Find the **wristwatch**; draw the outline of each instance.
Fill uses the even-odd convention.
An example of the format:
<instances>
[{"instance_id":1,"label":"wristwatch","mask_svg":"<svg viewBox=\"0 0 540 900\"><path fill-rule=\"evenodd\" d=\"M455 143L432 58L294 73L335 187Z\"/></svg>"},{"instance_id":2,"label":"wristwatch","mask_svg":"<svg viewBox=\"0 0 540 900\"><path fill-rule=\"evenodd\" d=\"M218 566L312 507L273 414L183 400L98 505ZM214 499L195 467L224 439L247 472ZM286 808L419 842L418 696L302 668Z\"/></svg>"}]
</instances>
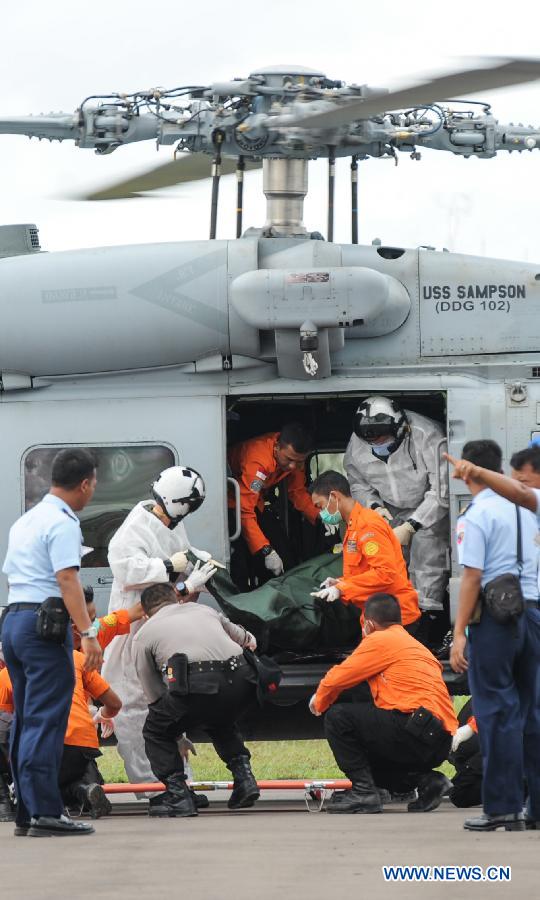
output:
<instances>
[{"instance_id":1,"label":"wristwatch","mask_svg":"<svg viewBox=\"0 0 540 900\"><path fill-rule=\"evenodd\" d=\"M181 596L185 596L189 594L189 590L185 582L180 581L176 583L176 589L180 594Z\"/></svg>"},{"instance_id":2,"label":"wristwatch","mask_svg":"<svg viewBox=\"0 0 540 900\"><path fill-rule=\"evenodd\" d=\"M261 553L262 557L266 557L269 556L272 551L272 549L271 545L267 544L261 548L259 552Z\"/></svg>"},{"instance_id":3,"label":"wristwatch","mask_svg":"<svg viewBox=\"0 0 540 900\"><path fill-rule=\"evenodd\" d=\"M90 627L83 631L79 632L81 638L96 638L99 630L99 626L95 623L92 623Z\"/></svg>"},{"instance_id":4,"label":"wristwatch","mask_svg":"<svg viewBox=\"0 0 540 900\"><path fill-rule=\"evenodd\" d=\"M416 533L418 531L422 528L422 524L415 520L411 518L410 517L407 521L413 528Z\"/></svg>"}]
</instances>

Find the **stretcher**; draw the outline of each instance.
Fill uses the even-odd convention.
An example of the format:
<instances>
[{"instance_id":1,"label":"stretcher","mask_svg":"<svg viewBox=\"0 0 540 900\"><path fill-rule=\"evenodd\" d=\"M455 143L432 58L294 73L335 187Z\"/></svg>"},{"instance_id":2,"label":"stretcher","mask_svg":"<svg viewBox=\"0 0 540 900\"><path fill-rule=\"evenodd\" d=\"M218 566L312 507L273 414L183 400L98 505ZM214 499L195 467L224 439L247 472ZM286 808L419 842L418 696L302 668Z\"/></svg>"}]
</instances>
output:
<instances>
[{"instance_id":1,"label":"stretcher","mask_svg":"<svg viewBox=\"0 0 540 900\"><path fill-rule=\"evenodd\" d=\"M319 779L317 780L261 780L256 782L260 790L303 790L307 808L309 812L317 812L321 811L327 798L336 790L345 790L351 788L351 782L346 779ZM126 783L104 784L102 789L108 794L138 793L137 794L165 791L165 784L158 782L152 783ZM233 790L233 781L195 781L190 783L190 787L195 791L208 792L220 790Z\"/></svg>"}]
</instances>

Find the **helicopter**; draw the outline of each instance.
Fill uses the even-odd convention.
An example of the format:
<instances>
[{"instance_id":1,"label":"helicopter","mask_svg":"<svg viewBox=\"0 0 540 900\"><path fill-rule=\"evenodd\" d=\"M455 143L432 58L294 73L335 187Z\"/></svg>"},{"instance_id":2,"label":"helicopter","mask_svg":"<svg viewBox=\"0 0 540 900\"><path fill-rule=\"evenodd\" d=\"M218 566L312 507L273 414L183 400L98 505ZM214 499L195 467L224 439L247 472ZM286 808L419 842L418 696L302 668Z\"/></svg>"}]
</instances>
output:
<instances>
[{"instance_id":1,"label":"helicopter","mask_svg":"<svg viewBox=\"0 0 540 900\"><path fill-rule=\"evenodd\" d=\"M540 429L540 265L483 258L433 249L358 244L358 165L367 158L419 157L424 148L487 160L501 152L531 152L540 148L540 128L500 123L487 103L450 99L540 78L539 59L502 59L390 91L331 80L319 70L276 65L227 82L87 97L74 113L0 118L0 133L72 142L103 156L137 140L175 147L172 161L85 195L93 202L132 197L164 186L211 178L210 239L43 253L35 225L0 226L0 295L3 303L0 336L0 408L5 476L0 538L5 549L10 524L46 492L54 452L65 445L92 446L99 460L99 487L81 522L85 543L93 549L83 558L82 581L94 587L98 608L105 609L112 580L107 558L108 541L132 506L148 495L148 485L164 467L185 461L204 473L208 498L189 524L190 538L226 563L240 531L239 486L227 471L227 445L299 419L315 431L317 448L307 461L308 479L328 467L340 469L356 406L368 395L384 394L442 424L451 455L459 457L465 440L481 436L499 441L507 459ZM328 159L327 237L307 231L302 217L310 159ZM351 158L351 244L333 243L335 163L338 157ZM265 224L244 229L242 211L245 170L262 167L267 209ZM220 177L237 173L236 240L216 240ZM438 475L433 489L449 507L452 528L467 496L461 482L454 482L445 498ZM460 574L448 534L449 607L455 608ZM302 546L302 526L288 512L286 495L278 498L292 540ZM228 534L227 491L236 497L236 529ZM444 463L444 440L439 448L439 475Z\"/></svg>"}]
</instances>

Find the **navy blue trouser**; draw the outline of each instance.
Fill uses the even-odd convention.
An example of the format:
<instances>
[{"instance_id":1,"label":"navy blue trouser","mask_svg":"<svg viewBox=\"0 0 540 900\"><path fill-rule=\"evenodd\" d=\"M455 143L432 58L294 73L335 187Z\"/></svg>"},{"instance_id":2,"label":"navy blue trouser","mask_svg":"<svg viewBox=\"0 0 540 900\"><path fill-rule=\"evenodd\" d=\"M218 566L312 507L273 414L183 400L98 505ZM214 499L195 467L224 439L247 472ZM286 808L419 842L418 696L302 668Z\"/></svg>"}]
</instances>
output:
<instances>
[{"instance_id":1,"label":"navy blue trouser","mask_svg":"<svg viewBox=\"0 0 540 900\"><path fill-rule=\"evenodd\" d=\"M473 710L477 721L483 761L483 776L482 797L484 812L489 815L518 813L523 809L523 791L524 775L528 782L530 814L540 821L540 610L528 607L515 625L500 625L484 608L480 623L469 626L469 681L472 693Z\"/></svg>"},{"instance_id":2,"label":"navy blue trouser","mask_svg":"<svg viewBox=\"0 0 540 900\"><path fill-rule=\"evenodd\" d=\"M71 628L63 645L45 641L36 634L36 622L37 614L35 610L18 610L7 613L2 626L2 644L6 663L13 686L15 714L11 729L10 757L18 803L17 820L20 824L35 816L60 816L63 812L63 804L58 782L65 733L71 705L74 686L74 676Z\"/></svg>"}]
</instances>

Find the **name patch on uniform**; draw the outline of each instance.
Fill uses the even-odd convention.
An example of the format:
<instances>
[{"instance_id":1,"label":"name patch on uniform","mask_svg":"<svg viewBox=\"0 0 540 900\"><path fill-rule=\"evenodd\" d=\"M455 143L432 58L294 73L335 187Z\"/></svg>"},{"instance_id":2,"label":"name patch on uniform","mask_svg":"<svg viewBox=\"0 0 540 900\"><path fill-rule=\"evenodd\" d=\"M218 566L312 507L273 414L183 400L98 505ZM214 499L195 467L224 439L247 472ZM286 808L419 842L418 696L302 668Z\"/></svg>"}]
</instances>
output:
<instances>
[{"instance_id":1,"label":"name patch on uniform","mask_svg":"<svg viewBox=\"0 0 540 900\"><path fill-rule=\"evenodd\" d=\"M266 472L258 471L256 473L256 478L261 479L262 481L266 480L267 476Z\"/></svg>"},{"instance_id":2,"label":"name patch on uniform","mask_svg":"<svg viewBox=\"0 0 540 900\"><path fill-rule=\"evenodd\" d=\"M373 532L367 532L361 536L360 540L365 540L369 538L373 538L376 537L375 533Z\"/></svg>"},{"instance_id":3,"label":"name patch on uniform","mask_svg":"<svg viewBox=\"0 0 540 900\"><path fill-rule=\"evenodd\" d=\"M256 478L251 482L250 487L250 489L255 492L260 492L263 486L263 482L260 478Z\"/></svg>"},{"instance_id":4,"label":"name patch on uniform","mask_svg":"<svg viewBox=\"0 0 540 900\"><path fill-rule=\"evenodd\" d=\"M355 540L348 540L347 543L347 552L353 553L357 552L357 541Z\"/></svg>"},{"instance_id":5,"label":"name patch on uniform","mask_svg":"<svg viewBox=\"0 0 540 900\"><path fill-rule=\"evenodd\" d=\"M377 542L373 541L368 541L364 546L364 552L366 556L372 556L376 555L379 550L379 546Z\"/></svg>"}]
</instances>

